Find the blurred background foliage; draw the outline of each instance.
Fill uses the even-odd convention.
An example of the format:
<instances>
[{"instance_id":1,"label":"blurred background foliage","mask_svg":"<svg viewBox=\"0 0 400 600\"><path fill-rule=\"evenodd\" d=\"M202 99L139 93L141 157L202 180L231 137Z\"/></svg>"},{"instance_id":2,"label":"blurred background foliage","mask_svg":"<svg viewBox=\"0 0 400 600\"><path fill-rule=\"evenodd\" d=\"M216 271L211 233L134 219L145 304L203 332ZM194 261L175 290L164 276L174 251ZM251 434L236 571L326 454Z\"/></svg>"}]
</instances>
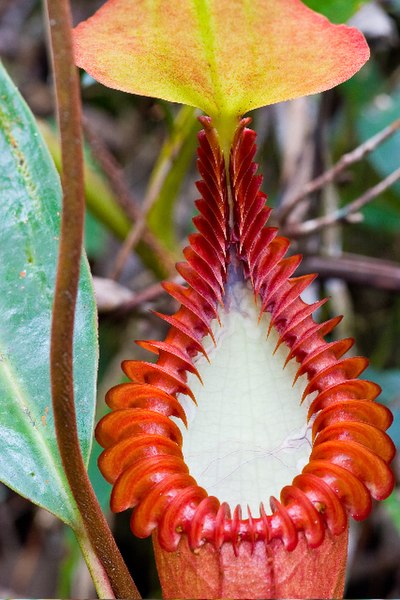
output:
<instances>
[{"instance_id":1,"label":"blurred background foliage","mask_svg":"<svg viewBox=\"0 0 400 600\"><path fill-rule=\"evenodd\" d=\"M356 337L357 352L371 358L368 376L383 386L382 400L394 412L395 420L390 432L396 444L400 444L400 221L400 179L361 210L332 227L304 230L304 224L325 215L336 214L400 167L400 130L363 159L343 170L337 179L292 205L307 182L325 171L346 154L400 118L400 0L366 2L345 0L307 0L308 6L324 12L335 22L349 21L363 30L371 47L371 60L352 80L325 94L261 109L251 114L259 143L258 157L270 203L276 207L275 221L293 241L293 250L304 253L303 271L318 269L321 276L311 293L332 297L325 315L345 314L339 335ZM161 294L160 278L177 277L172 267L181 254L187 234L193 230L196 132L200 129L195 109L109 90L82 73L86 163L86 192L87 210L85 242L95 280L100 322L100 355L98 415L104 414L104 392L122 380L120 365L122 358L146 356L133 344L134 339L159 338L166 333L148 309L173 311L172 301ZM0 596L27 597L94 597L93 587L72 535L52 516L0 486ZM37 118L57 166L60 161L53 116L53 96L40 1L36 0L0 0L0 57ZM352 525L346 598L400 598L400 496L397 490L388 501L380 504L366 522ZM160 597L150 540L135 540L129 530L129 514L111 517L119 545L144 597ZM95 467L99 448L95 444L89 472L101 503L107 512L109 489ZM102 4L101 0L71 0L75 24L88 17ZM399 460L395 459L395 472L399 474Z\"/></svg>"}]
</instances>

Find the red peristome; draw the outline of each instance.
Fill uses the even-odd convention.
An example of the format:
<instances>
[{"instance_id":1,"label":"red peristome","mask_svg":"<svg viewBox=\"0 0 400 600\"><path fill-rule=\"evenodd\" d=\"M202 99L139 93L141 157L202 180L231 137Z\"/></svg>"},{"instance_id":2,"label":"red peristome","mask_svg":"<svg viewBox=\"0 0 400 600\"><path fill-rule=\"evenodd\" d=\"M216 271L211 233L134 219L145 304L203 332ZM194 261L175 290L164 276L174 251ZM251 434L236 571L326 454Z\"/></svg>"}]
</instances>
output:
<instances>
[{"instance_id":1,"label":"red peristome","mask_svg":"<svg viewBox=\"0 0 400 600\"><path fill-rule=\"evenodd\" d=\"M384 431L392 424L392 416L389 410L381 404L375 403L367 403L368 400L357 400L349 399L349 400L331 404L319 411L313 424L313 441L318 432L331 425L341 425L344 421L347 427L352 421L369 424L367 422L374 423L374 428L378 431Z\"/></svg>"},{"instance_id":2,"label":"red peristome","mask_svg":"<svg viewBox=\"0 0 400 600\"><path fill-rule=\"evenodd\" d=\"M303 474L312 474L323 480L335 493L343 504L349 514L356 520L362 520L366 518L371 510L372 502L371 496L364 483L355 476L347 469L331 462L329 458L319 460L314 456L313 460L303 468ZM321 500L324 514L327 513L325 496L321 496Z\"/></svg>"},{"instance_id":3,"label":"red peristome","mask_svg":"<svg viewBox=\"0 0 400 600\"><path fill-rule=\"evenodd\" d=\"M114 484L112 507L117 511L136 506L131 523L133 533L145 537L157 528L158 560L166 565L165 551L176 551L190 563L186 550L199 550L212 569L217 569L229 552L236 557L243 555L248 563L258 565L268 556L284 552L289 565L288 553L305 552L312 566L315 560L305 547L340 553L338 539L345 539L348 513L356 519L366 518L371 508L371 498L382 499L391 493L393 477L388 466L393 457L394 447L385 431L391 422L390 410L375 402L380 387L371 382L357 379L369 362L363 357L343 357L354 341L349 339L327 343L324 338L340 321L340 317L316 324L311 315L325 300L308 305L299 296L316 276L292 277L301 259L298 255L286 257L290 242L265 224L272 210L265 206L265 195L259 190L262 180L253 161L255 153L255 133L246 127L250 119L243 119L236 132L230 156L230 191L229 195L224 160L216 132L209 118L201 119L204 128L199 135L198 167L203 179L197 185L202 197L196 204L200 214L193 220L198 232L189 237L189 245L184 252L186 261L176 266L188 285L165 283L164 288L182 305L174 315L158 315L171 325L165 341L140 341L140 345L159 356L156 363L129 360L124 362L124 371L132 381L115 387L107 394L107 401L113 412L102 419L97 428L97 439L106 449L100 460L100 467L106 478ZM284 487L279 500L271 498L271 514L267 514L262 503L259 515L242 515L239 506L231 513L228 505L207 494L190 475L181 452L182 438L180 430L170 417L185 418L176 394L193 395L187 383L187 371L198 375L193 361L199 352L205 353L201 340L209 334L212 320L218 317L218 305L222 304L228 271L232 263L240 265L245 278L250 281L262 310L271 313L271 325L279 333L279 343L289 347L288 360L295 359L299 362L298 375L306 374L309 380L303 397L318 392L309 409L308 419L313 418L313 446L309 462L291 484ZM278 587L280 596L293 596L290 588ZM325 597L313 588L309 595ZM330 589L343 587L331 582ZM174 559L168 568L174 570Z\"/></svg>"}]
</instances>

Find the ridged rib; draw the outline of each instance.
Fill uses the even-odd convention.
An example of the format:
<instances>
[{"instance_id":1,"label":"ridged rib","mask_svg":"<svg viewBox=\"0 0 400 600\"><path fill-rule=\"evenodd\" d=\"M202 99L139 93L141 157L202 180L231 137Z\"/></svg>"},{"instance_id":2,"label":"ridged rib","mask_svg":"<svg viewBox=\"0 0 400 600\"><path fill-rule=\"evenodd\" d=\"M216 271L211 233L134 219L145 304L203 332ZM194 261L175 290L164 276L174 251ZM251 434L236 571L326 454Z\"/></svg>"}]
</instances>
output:
<instances>
[{"instance_id":1,"label":"ridged rib","mask_svg":"<svg viewBox=\"0 0 400 600\"><path fill-rule=\"evenodd\" d=\"M195 203L200 214L192 220L199 232L189 236L189 246L183 251L187 262L177 264L177 269L188 285L164 284L166 291L182 305L174 315L158 315L171 325L165 341L140 341L140 345L158 355L157 362L124 361L124 370L133 382L115 386L106 397L112 412L101 420L96 431L98 441L106 448L99 461L104 477L114 484L111 502L114 511L135 507L131 522L132 531L139 537L147 536L157 527L161 547L171 551L177 548L182 533L186 533L192 550L209 541L218 549L224 543L231 543L236 554L240 542L245 539L252 544L280 539L289 551L296 547L299 532L303 532L310 548L322 544L326 529L336 536L346 529L348 513L355 519L366 518L371 508L371 498L382 499L392 491L393 477L388 466L394 455L394 446L384 431L391 425L390 410L375 402L380 389L375 383L357 379L367 366L367 360L361 357L342 358L354 341L349 339L327 343L324 338L340 321L340 317L316 324L311 316L326 300L307 305L299 296L314 281L315 275L292 277L301 259L299 255L287 256L290 242L265 224L272 210L265 206L266 196L260 189L262 179L254 162L256 134L246 127L249 119L243 119L237 129L230 157L230 189L233 205L233 227L229 227L229 207L224 158L210 118L201 119L204 128L199 135L198 168L202 178L197 187L202 197ZM318 392L309 409L308 419L313 419L313 445L309 462L291 484L283 488L279 500L270 498L271 514L267 514L262 503L258 518L249 511L244 519L239 506L233 509L206 493L190 475L181 451L182 441L180 430L170 417L180 417L186 425L185 415L176 394L193 396L187 384L187 371L198 375L193 361L200 351L205 353L202 343L204 337L211 334L211 321L218 317L218 306L222 301L231 253L241 262L244 275L251 282L262 313L267 311L279 336L278 346L285 343L289 350L288 360L299 361L297 376L307 374L308 382L303 396Z\"/></svg>"}]
</instances>

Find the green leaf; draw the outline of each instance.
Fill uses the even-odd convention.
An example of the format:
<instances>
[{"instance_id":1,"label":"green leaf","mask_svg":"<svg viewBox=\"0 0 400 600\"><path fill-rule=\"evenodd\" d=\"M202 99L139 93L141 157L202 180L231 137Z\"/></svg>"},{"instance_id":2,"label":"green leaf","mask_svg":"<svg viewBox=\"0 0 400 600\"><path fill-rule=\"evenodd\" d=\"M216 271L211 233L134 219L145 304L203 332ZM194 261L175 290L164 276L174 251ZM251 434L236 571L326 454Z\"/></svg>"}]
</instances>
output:
<instances>
[{"instance_id":1,"label":"green leaf","mask_svg":"<svg viewBox=\"0 0 400 600\"><path fill-rule=\"evenodd\" d=\"M400 492L396 489L389 498L384 501L384 505L393 523L397 530L398 534L400 534Z\"/></svg>"},{"instance_id":2,"label":"green leaf","mask_svg":"<svg viewBox=\"0 0 400 600\"><path fill-rule=\"evenodd\" d=\"M319 0L304 0L304 3L312 9L328 17L332 22L339 23L345 23L361 6L367 2L367 0L324 0L324 3Z\"/></svg>"},{"instance_id":3,"label":"green leaf","mask_svg":"<svg viewBox=\"0 0 400 600\"><path fill-rule=\"evenodd\" d=\"M109 0L89 19L75 28L75 52L77 64L99 81L110 87L141 95L151 96L199 107L216 120L217 128L230 130L230 121L254 108L326 90L346 80L359 70L369 57L369 49L362 34L357 29L332 24L297 0L181 0L174 2L123 0Z\"/></svg>"},{"instance_id":4,"label":"green leaf","mask_svg":"<svg viewBox=\"0 0 400 600\"><path fill-rule=\"evenodd\" d=\"M98 458L103 450L94 438L93 442L93 446L90 458L88 469L89 478L95 492L98 501L104 513L105 512L109 511L110 494L112 487L102 476L98 467Z\"/></svg>"},{"instance_id":5,"label":"green leaf","mask_svg":"<svg viewBox=\"0 0 400 600\"><path fill-rule=\"evenodd\" d=\"M392 439L396 446L400 447L400 369L392 369L382 370L369 367L365 374L367 378L372 380L382 387L382 392L379 401L388 406L393 414L394 420L387 433Z\"/></svg>"},{"instance_id":6,"label":"green leaf","mask_svg":"<svg viewBox=\"0 0 400 600\"><path fill-rule=\"evenodd\" d=\"M365 141L389 125L400 116L400 85L392 92L379 94L360 114L356 124L360 142ZM400 145L400 131L399 130L367 157L370 162L376 170L382 177L386 177L399 167ZM400 193L400 182L391 188L399 195Z\"/></svg>"},{"instance_id":7,"label":"green leaf","mask_svg":"<svg viewBox=\"0 0 400 600\"><path fill-rule=\"evenodd\" d=\"M93 259L97 258L103 254L108 242L108 233L103 224L95 217L92 214L89 210L86 210L85 217L85 232L84 243L86 252L89 259Z\"/></svg>"},{"instance_id":8,"label":"green leaf","mask_svg":"<svg viewBox=\"0 0 400 600\"><path fill-rule=\"evenodd\" d=\"M394 194L390 194L390 192L386 192L384 196L379 198L374 202L363 208L363 214L364 218L362 225L373 229L380 233L385 232L388 234L396 235L400 229L400 208L398 200Z\"/></svg>"},{"instance_id":9,"label":"green leaf","mask_svg":"<svg viewBox=\"0 0 400 600\"><path fill-rule=\"evenodd\" d=\"M341 93L345 95L346 101L346 110L349 114L348 117L353 124L357 118L361 110L373 100L380 91L386 87L387 82L381 66L374 56L365 65L353 78L342 84L341 89Z\"/></svg>"},{"instance_id":10,"label":"green leaf","mask_svg":"<svg viewBox=\"0 0 400 600\"><path fill-rule=\"evenodd\" d=\"M17 492L46 508L68 524L72 524L78 519L77 510L62 469L56 441L50 391L49 360L49 344L53 290L55 278L61 203L61 190L59 178L32 115L2 66L0 65L0 242L2 253L0 268L0 309L2 317L0 323L0 479ZM92 282L86 258L82 259L74 342L74 357L75 397L79 437L84 458L87 463L90 454L93 428L97 361L97 322Z\"/></svg>"}]
</instances>

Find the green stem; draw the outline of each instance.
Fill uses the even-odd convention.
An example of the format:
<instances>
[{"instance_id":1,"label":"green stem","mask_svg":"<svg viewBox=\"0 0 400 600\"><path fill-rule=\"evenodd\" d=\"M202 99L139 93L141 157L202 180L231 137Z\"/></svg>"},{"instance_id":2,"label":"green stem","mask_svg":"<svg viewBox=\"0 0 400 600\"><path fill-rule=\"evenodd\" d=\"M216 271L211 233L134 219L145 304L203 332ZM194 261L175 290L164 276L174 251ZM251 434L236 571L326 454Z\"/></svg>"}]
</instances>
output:
<instances>
[{"instance_id":1,"label":"green stem","mask_svg":"<svg viewBox=\"0 0 400 600\"><path fill-rule=\"evenodd\" d=\"M111 583L106 571L101 561L97 555L86 533L85 527L82 522L81 527L75 527L74 532L83 556L96 589L99 598L113 599L117 597L111 585Z\"/></svg>"},{"instance_id":2,"label":"green stem","mask_svg":"<svg viewBox=\"0 0 400 600\"><path fill-rule=\"evenodd\" d=\"M158 174L163 168L163 163L170 161L171 167L163 182L156 200L148 215L148 225L152 232L173 252L180 246L175 230L174 209L184 179L195 154L197 142L196 135L200 126L196 118L198 111L192 107L183 106L175 118L170 129L170 135L163 145L149 181L149 190Z\"/></svg>"},{"instance_id":3,"label":"green stem","mask_svg":"<svg viewBox=\"0 0 400 600\"><path fill-rule=\"evenodd\" d=\"M83 164L81 126L81 111L78 79L73 60L70 7L68 0L46 0L46 4L57 102L57 112L61 137L63 200L59 253L51 333L50 368L53 407L58 446L66 476L83 521L75 523L74 530L84 550L84 555L101 597L140 598L138 591L119 552L89 481L80 448L75 411L73 381L73 331L83 238L84 208Z\"/></svg>"},{"instance_id":4,"label":"green stem","mask_svg":"<svg viewBox=\"0 0 400 600\"><path fill-rule=\"evenodd\" d=\"M172 133L164 144L152 172L143 202L141 206L141 212L126 238L124 243L116 258L112 278L119 279L129 255L136 247L142 236L147 225L149 214L155 204L159 199L176 163L176 158L180 153L183 145L192 127L191 126L194 122L195 109L192 107L183 106L180 110L176 119L174 129ZM179 186L176 186L175 193L178 193Z\"/></svg>"}]
</instances>

